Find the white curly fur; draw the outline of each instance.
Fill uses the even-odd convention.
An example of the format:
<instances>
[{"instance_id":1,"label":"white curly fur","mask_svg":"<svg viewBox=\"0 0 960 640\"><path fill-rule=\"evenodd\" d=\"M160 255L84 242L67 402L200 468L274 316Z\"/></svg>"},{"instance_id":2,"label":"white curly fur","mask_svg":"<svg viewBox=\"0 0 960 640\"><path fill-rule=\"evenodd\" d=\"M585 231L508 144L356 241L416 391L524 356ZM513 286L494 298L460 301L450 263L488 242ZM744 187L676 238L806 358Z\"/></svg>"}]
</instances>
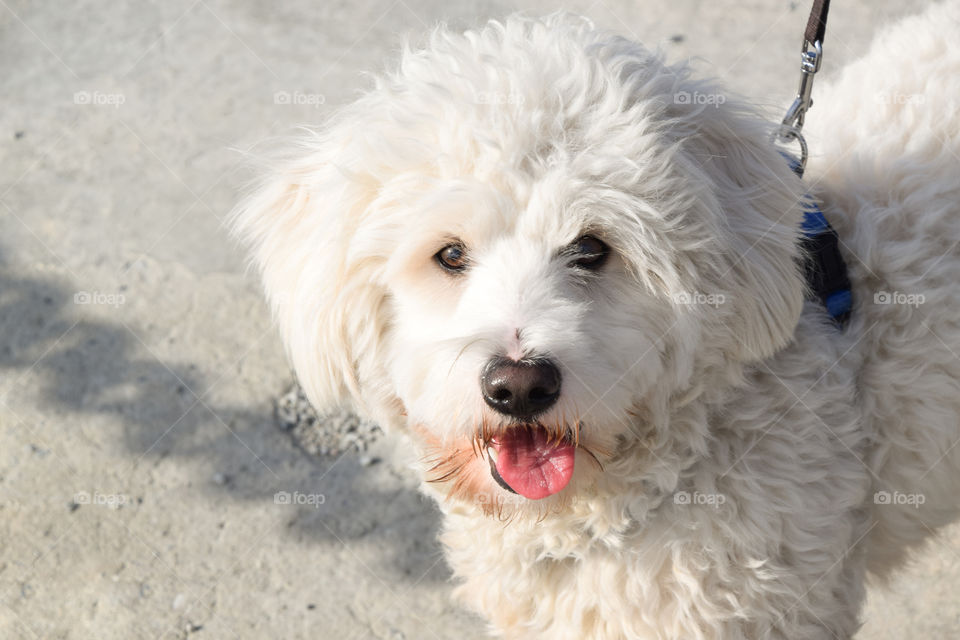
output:
<instances>
[{"instance_id":1,"label":"white curly fur","mask_svg":"<svg viewBox=\"0 0 960 640\"><path fill-rule=\"evenodd\" d=\"M424 484L445 512L442 540L459 583L456 595L506 638L848 639L857 628L867 568L883 577L914 546L957 515L960 484L960 174L960 6L939 5L883 34L868 57L850 67L832 91L820 86L809 124L813 156L804 186L770 143L771 126L748 103L631 43L569 16L508 19L462 35L438 28L423 50L405 50L399 68L295 149L234 215L234 227L251 248L300 382L316 407L347 403L382 424L407 434L438 481ZM507 494L491 479L485 451L472 448L477 428L509 428L481 399L478 374L490 356L532 353L554 357L564 375L560 400L542 420L561 426L581 425L574 477L564 491L538 502ZM854 318L844 332L832 326L817 303L805 302L798 250L802 197L811 188L840 234L854 286ZM612 246L612 259L597 273L578 272L559 251L588 230ZM453 238L465 243L471 264L460 277L443 272L431 257ZM878 304L880 291L891 295L923 304ZM683 93L724 99L679 101Z\"/></svg>"}]
</instances>

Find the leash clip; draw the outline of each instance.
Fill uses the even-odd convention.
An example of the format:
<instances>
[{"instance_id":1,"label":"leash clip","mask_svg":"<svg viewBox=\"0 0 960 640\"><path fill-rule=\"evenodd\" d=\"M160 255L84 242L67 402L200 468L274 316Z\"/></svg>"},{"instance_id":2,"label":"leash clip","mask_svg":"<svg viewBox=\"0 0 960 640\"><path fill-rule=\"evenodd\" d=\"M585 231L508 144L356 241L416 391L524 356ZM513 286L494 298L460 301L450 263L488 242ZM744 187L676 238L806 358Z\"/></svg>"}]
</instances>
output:
<instances>
[{"instance_id":1,"label":"leash clip","mask_svg":"<svg viewBox=\"0 0 960 640\"><path fill-rule=\"evenodd\" d=\"M801 54L801 80L797 95L782 122L779 133L780 140L784 142L797 141L801 148L800 168L801 173L805 167L808 155L808 148L805 140L801 133L804 122L806 111L813 105L812 94L814 75L819 71L822 61L822 45L820 40L816 40L811 44L806 38L803 43Z\"/></svg>"}]
</instances>

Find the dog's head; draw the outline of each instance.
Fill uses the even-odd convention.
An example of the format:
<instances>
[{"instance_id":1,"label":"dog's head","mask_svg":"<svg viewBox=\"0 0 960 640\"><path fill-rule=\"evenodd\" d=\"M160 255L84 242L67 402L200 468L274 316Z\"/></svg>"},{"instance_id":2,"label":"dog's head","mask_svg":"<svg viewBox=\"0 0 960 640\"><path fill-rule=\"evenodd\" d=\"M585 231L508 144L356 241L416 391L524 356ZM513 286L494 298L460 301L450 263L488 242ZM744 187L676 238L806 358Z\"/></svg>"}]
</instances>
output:
<instances>
[{"instance_id":1,"label":"dog's head","mask_svg":"<svg viewBox=\"0 0 960 640\"><path fill-rule=\"evenodd\" d=\"M348 402L383 425L404 428L419 445L444 493L490 509L506 499L521 511L598 491L610 473L653 474L666 485L709 438L704 420L671 421L677 411L731 384L745 364L767 357L789 341L802 306L803 283L797 268L801 186L770 141L770 128L749 109L708 82L693 81L683 66L669 66L637 44L596 31L584 20L558 16L542 21L515 17L460 36L438 29L424 50L405 51L398 70L336 116L323 133L307 138L235 215L235 227L252 248L294 366L308 397L319 407ZM646 451L646 462L616 467L626 451Z\"/></svg>"}]
</instances>

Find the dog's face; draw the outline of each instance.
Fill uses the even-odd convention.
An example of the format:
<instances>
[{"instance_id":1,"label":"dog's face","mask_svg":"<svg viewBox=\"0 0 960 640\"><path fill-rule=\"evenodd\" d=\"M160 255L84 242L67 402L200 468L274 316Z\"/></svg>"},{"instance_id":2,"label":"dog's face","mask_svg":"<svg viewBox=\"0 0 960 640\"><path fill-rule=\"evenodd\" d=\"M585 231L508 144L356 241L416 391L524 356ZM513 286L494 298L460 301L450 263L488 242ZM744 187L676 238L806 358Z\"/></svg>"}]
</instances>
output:
<instances>
[{"instance_id":1,"label":"dog's face","mask_svg":"<svg viewBox=\"0 0 960 640\"><path fill-rule=\"evenodd\" d=\"M632 264L628 257L633 251L623 235L635 204L633 196L611 184L596 184L578 162L604 161L580 153L576 157L546 158L532 181L531 169L503 169L512 175L435 179L389 199L404 203L400 218L407 219L412 202L418 219L397 236L383 272L391 322L384 348L387 375L416 435L432 450L435 477L449 476L464 498L491 489L491 479L506 490L536 501L564 490L577 467L592 468L591 456L608 455L633 428L630 410L665 372L662 350L677 318L662 298L669 293L655 288L652 263ZM519 191L506 186L512 177L524 183ZM637 268L647 271L647 279L637 277Z\"/></svg>"},{"instance_id":2,"label":"dog's face","mask_svg":"<svg viewBox=\"0 0 960 640\"><path fill-rule=\"evenodd\" d=\"M663 464L677 466L677 451L702 451L706 429L670 429L673 408L730 383L744 364L768 356L789 340L803 300L796 245L800 215L798 182L771 143L763 122L709 85L690 81L684 68L666 66L640 46L594 31L582 21L558 17L545 22L514 18L462 37L438 31L427 50L405 54L399 71L339 115L325 133L310 140L236 213L235 225L252 246L298 376L312 401L320 407L346 401L385 425L407 429L428 461L429 475L450 496L488 510L507 501L515 512L563 505L603 483L605 464L639 443Z\"/></svg>"}]
</instances>

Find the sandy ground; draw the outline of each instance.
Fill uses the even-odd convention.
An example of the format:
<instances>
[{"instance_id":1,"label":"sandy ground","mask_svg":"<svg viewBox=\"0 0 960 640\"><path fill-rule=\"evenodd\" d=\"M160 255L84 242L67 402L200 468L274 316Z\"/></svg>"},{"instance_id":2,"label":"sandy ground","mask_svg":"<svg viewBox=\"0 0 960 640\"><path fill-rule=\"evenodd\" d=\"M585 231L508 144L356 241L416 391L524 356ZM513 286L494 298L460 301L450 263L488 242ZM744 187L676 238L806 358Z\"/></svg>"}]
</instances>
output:
<instances>
[{"instance_id":1,"label":"sandy ground","mask_svg":"<svg viewBox=\"0 0 960 640\"><path fill-rule=\"evenodd\" d=\"M240 638L433 639L483 637L483 624L448 602L449 577L435 540L438 514L407 475L386 461L308 454L276 423L274 403L292 380L256 285L220 225L244 181L241 152L300 123L316 123L367 84L360 71L380 68L395 52L400 35L419 32L440 19L465 26L519 7L541 13L557 6L548 2L404 0L377 2L271 2L204 0L117 3L0 1L0 72L4 98L0 116L0 534L0 638ZM663 47L671 58L698 56L704 71L725 77L733 88L781 111L796 88L799 39L808 3L778 1L590 0L562 4L610 27ZM947 638L960 634L960 533L949 531L885 592L872 590L862 639ZM861 53L880 23L924 6L919 0L863 0L834 3L824 76Z\"/></svg>"}]
</instances>

